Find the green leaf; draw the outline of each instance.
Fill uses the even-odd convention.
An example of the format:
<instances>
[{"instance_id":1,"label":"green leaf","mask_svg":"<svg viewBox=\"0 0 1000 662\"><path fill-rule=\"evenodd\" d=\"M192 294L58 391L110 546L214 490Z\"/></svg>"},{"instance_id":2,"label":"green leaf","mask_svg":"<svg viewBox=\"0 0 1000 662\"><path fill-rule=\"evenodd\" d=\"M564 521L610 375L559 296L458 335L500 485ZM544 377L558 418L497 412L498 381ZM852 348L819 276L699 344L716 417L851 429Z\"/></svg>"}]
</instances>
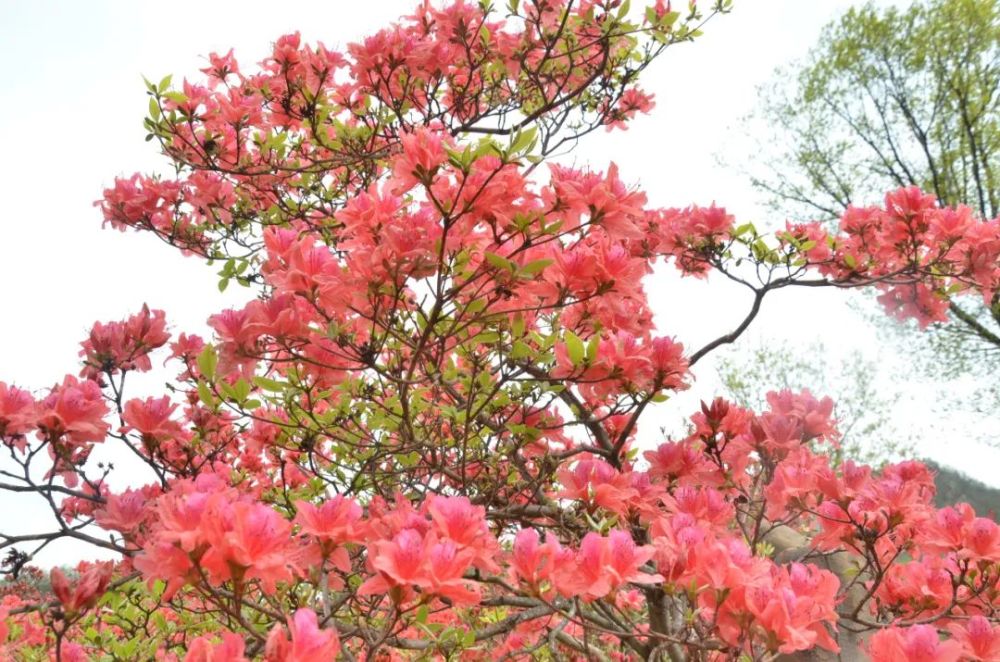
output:
<instances>
[{"instance_id":1,"label":"green leaf","mask_svg":"<svg viewBox=\"0 0 1000 662\"><path fill-rule=\"evenodd\" d=\"M585 348L581 339L571 331L567 331L564 337L568 356L574 366L581 365L585 356Z\"/></svg>"},{"instance_id":2,"label":"green leaf","mask_svg":"<svg viewBox=\"0 0 1000 662\"><path fill-rule=\"evenodd\" d=\"M412 451L409 453L396 455L397 461L404 467L411 467L417 464L420 460L420 454L416 451Z\"/></svg>"},{"instance_id":3,"label":"green leaf","mask_svg":"<svg viewBox=\"0 0 1000 662\"><path fill-rule=\"evenodd\" d=\"M287 385L286 383L260 376L257 376L253 378L254 383L259 387L265 390L273 392L283 392Z\"/></svg>"},{"instance_id":4,"label":"green leaf","mask_svg":"<svg viewBox=\"0 0 1000 662\"><path fill-rule=\"evenodd\" d=\"M200 400L208 407L214 408L215 404L215 399L213 394L206 382L199 382L197 389Z\"/></svg>"},{"instance_id":5,"label":"green leaf","mask_svg":"<svg viewBox=\"0 0 1000 662\"><path fill-rule=\"evenodd\" d=\"M537 134L537 126L534 126L517 132L514 137L509 151L512 153L519 153L523 151L529 151L533 148Z\"/></svg>"},{"instance_id":6,"label":"green leaf","mask_svg":"<svg viewBox=\"0 0 1000 662\"><path fill-rule=\"evenodd\" d=\"M234 384L233 388L236 400L239 402L243 402L248 398L251 391L251 386L249 382L244 379L240 379Z\"/></svg>"},{"instance_id":7,"label":"green leaf","mask_svg":"<svg viewBox=\"0 0 1000 662\"><path fill-rule=\"evenodd\" d=\"M215 349L212 345L207 344L197 358L197 365L202 375L209 380L212 380L215 376L218 359Z\"/></svg>"},{"instance_id":8,"label":"green leaf","mask_svg":"<svg viewBox=\"0 0 1000 662\"><path fill-rule=\"evenodd\" d=\"M184 94L180 92L172 91L170 92L165 92L163 96L177 104L183 104L188 101L188 97Z\"/></svg>"},{"instance_id":9,"label":"green leaf","mask_svg":"<svg viewBox=\"0 0 1000 662\"><path fill-rule=\"evenodd\" d=\"M502 149L498 146L496 142L489 138L482 138L477 144L472 154L473 160L477 160L487 155L502 155Z\"/></svg>"},{"instance_id":10,"label":"green leaf","mask_svg":"<svg viewBox=\"0 0 1000 662\"><path fill-rule=\"evenodd\" d=\"M218 384L218 390L221 391L221 395L226 399L231 400L238 400L236 392L234 387L227 382L223 381Z\"/></svg>"},{"instance_id":11,"label":"green leaf","mask_svg":"<svg viewBox=\"0 0 1000 662\"><path fill-rule=\"evenodd\" d=\"M522 359L531 356L533 352L530 346L526 343L520 340L514 342L511 351L511 357L515 359Z\"/></svg>"},{"instance_id":12,"label":"green leaf","mask_svg":"<svg viewBox=\"0 0 1000 662\"><path fill-rule=\"evenodd\" d=\"M479 312L485 309L487 305L487 299L478 299L471 302L467 305L464 312L470 315L474 315Z\"/></svg>"},{"instance_id":13,"label":"green leaf","mask_svg":"<svg viewBox=\"0 0 1000 662\"><path fill-rule=\"evenodd\" d=\"M463 172L467 173L471 164L473 159L471 148L472 147L467 145L463 151L460 151L446 148L445 150L448 155L451 164Z\"/></svg>"},{"instance_id":14,"label":"green leaf","mask_svg":"<svg viewBox=\"0 0 1000 662\"><path fill-rule=\"evenodd\" d=\"M528 276L532 276L536 275L542 271L548 266L554 262L554 260L545 258L544 259L540 259L529 262L520 268L519 273L521 275Z\"/></svg>"},{"instance_id":15,"label":"green leaf","mask_svg":"<svg viewBox=\"0 0 1000 662\"><path fill-rule=\"evenodd\" d=\"M517 269L515 264L509 260L497 254L490 252L486 252L484 255L487 262L495 268L513 272Z\"/></svg>"},{"instance_id":16,"label":"green leaf","mask_svg":"<svg viewBox=\"0 0 1000 662\"><path fill-rule=\"evenodd\" d=\"M524 336L526 325L523 315L519 313L514 318L511 324L511 332L514 337L519 337Z\"/></svg>"}]
</instances>

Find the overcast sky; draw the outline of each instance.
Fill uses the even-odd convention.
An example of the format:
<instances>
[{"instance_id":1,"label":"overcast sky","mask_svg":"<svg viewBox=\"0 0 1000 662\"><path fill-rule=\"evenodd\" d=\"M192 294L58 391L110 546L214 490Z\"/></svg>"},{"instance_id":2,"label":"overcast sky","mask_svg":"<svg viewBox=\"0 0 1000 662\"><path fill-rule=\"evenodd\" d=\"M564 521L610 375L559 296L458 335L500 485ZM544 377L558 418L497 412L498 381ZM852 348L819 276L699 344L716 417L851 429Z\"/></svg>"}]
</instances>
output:
<instances>
[{"instance_id":1,"label":"overcast sky","mask_svg":"<svg viewBox=\"0 0 1000 662\"><path fill-rule=\"evenodd\" d=\"M305 39L336 48L374 31L416 5L412 0L358 2L252 2L175 0L169 3L0 0L0 79L5 87L0 112L0 186L5 204L0 229L0 274L3 320L0 326L0 379L38 390L77 370L78 343L95 320L120 319L145 303L165 310L173 330L206 333L205 318L247 295L235 287L220 296L213 270L145 235L102 230L99 212L91 205L116 176L165 167L165 162L143 138L142 120L147 106L141 75L157 80L165 74L197 77L208 52L234 48L244 68L264 57L270 43L283 33L300 29ZM742 220L765 221L768 214L740 171L719 167L717 155L738 162L742 156L731 142L739 132L739 119L753 108L756 86L768 80L774 68L804 55L824 25L853 3L844 0L738 0L733 14L713 20L698 43L674 47L651 68L644 87L656 94L657 108L626 131L588 137L571 158L600 167L616 160L625 180L642 184L654 204L668 206L718 202ZM755 331L743 347L764 341L796 345L814 337L822 340L841 357L854 347L878 357L888 379L903 358L874 345L872 327L847 309L842 293L810 291L778 294L768 301ZM660 329L696 347L731 328L744 316L749 300L728 288L659 276L650 285ZM962 439L924 438L919 452L995 483L1000 452ZM697 388L663 407L642 436L652 440L660 423L672 428L718 388L710 365L699 364ZM931 425L919 392L912 392L898 414L918 433ZM133 396L156 393L156 383L147 379Z\"/></svg>"}]
</instances>

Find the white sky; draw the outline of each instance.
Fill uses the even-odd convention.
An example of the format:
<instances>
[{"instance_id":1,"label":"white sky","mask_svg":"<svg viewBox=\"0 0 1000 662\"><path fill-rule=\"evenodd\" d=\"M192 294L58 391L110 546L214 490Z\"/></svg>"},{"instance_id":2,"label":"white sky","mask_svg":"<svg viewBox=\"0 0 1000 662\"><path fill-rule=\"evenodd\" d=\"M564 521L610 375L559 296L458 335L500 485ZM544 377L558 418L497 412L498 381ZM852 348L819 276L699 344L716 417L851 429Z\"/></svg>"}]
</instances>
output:
<instances>
[{"instance_id":1,"label":"white sky","mask_svg":"<svg viewBox=\"0 0 1000 662\"><path fill-rule=\"evenodd\" d=\"M77 370L78 344L94 321L120 319L145 303L165 310L173 330L206 333L205 318L246 295L237 286L220 296L214 271L145 235L100 229L100 212L91 205L115 176L164 167L166 162L142 136L147 102L141 76L156 80L168 73L197 78L209 52L234 48L245 69L262 58L276 36L298 29L308 41L321 40L334 49L370 33L417 5L415 0L383 0L355 3L286 1L281 3L176 0L168 4L119 1L0 0L0 79L4 89L0 112L0 186L5 208L0 225L0 274L3 320L0 324L0 379L38 390ZM659 102L652 115L638 120L629 131L589 136L571 158L600 168L615 159L626 181L640 182L655 205L717 202L742 220L768 220L745 176L717 165L717 154L735 154L732 141L741 117L753 108L756 86L768 80L774 67L804 55L825 23L853 4L847 0L737 0L733 14L713 20L698 43L675 47L654 64L644 82ZM874 330L847 310L842 292L779 292L768 301L747 346L764 339L785 344L818 338L839 354L857 347L878 358L888 380L902 356L889 357L873 342ZM661 330L697 347L734 326L744 316L748 300L728 288L659 276L649 285ZM986 481L997 482L1000 452L963 440L923 435L920 452ZM648 440L660 423L672 428L717 389L712 365L698 365L699 387L665 405L643 433ZM917 433L931 425L919 388L899 414ZM38 513L4 495L0 510L0 532L9 512ZM156 383L147 379L135 396L156 393ZM45 559L72 558L55 551Z\"/></svg>"}]
</instances>

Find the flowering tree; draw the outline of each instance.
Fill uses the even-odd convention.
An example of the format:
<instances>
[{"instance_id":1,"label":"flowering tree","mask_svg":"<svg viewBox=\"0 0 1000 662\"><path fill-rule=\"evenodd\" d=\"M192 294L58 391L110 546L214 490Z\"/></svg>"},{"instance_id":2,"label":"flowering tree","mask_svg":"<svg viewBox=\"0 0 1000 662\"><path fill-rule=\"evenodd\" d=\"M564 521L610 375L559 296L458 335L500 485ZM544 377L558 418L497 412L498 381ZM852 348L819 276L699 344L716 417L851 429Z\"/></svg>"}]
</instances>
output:
<instances>
[{"instance_id":1,"label":"flowering tree","mask_svg":"<svg viewBox=\"0 0 1000 662\"><path fill-rule=\"evenodd\" d=\"M817 224L792 225L768 238L717 208L654 209L610 167L602 173L541 164L546 157L601 126L614 130L653 105L636 77L666 46L694 38L705 15L656 2L634 18L625 2L510 2L502 14L484 2L428 7L341 53L285 35L256 71L244 71L231 54L212 57L202 82L150 84L149 133L176 167L176 178L135 176L117 181L98 204L111 227L151 232L185 253L223 263L221 288L234 280L259 294L245 307L212 316L213 339L168 333L164 313L145 309L119 322L97 323L81 347L82 370L40 395L0 383L0 434L7 450L0 489L34 494L50 506L55 522L47 534L2 533L10 572L18 575L38 549L65 537L113 551L118 560L51 572L52 596L7 594L0 605L0 647L13 659L311 660L489 658L758 660L866 649L877 660L1000 659L1000 528L965 505L936 510L931 472L912 461L874 471L850 462L834 465L824 451L839 443L829 399L788 391L770 394L768 411L753 412L717 399L692 416L689 436L640 450L634 439L644 413L687 385L697 362L747 329L768 292L789 286L875 287L896 316L938 320L956 292L992 296L1000 280L1000 222L945 208L914 188L889 193L884 206L848 209L836 235ZM686 348L654 328L643 279L659 259L698 279L714 273L746 285L754 300L743 323L702 348ZM119 493L108 488L109 467L87 461L97 444L116 444L148 466L147 482ZM129 398L124 384L129 373L150 370L155 352L165 353L178 378L163 397Z\"/></svg>"}]
</instances>

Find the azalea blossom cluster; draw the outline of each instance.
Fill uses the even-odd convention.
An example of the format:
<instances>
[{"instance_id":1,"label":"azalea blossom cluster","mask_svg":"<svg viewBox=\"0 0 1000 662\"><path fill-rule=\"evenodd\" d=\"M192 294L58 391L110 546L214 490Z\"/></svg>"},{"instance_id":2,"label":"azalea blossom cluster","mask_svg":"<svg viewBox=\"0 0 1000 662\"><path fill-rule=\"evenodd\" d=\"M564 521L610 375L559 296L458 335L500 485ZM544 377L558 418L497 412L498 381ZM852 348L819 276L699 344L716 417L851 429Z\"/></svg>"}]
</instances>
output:
<instances>
[{"instance_id":1,"label":"azalea blossom cluster","mask_svg":"<svg viewBox=\"0 0 1000 662\"><path fill-rule=\"evenodd\" d=\"M966 292L981 296L987 306L995 305L1000 282L1000 219L976 219L970 207L942 208L933 195L923 193L915 186L885 194L884 207L850 207L841 218L838 234L828 234L816 224L788 227L789 234L808 244L805 254L809 261L819 266L821 272L839 282L876 282L883 291L879 299L890 313L900 319L914 318L925 328L931 323L947 321L952 296Z\"/></svg>"},{"instance_id":2,"label":"azalea blossom cluster","mask_svg":"<svg viewBox=\"0 0 1000 662\"><path fill-rule=\"evenodd\" d=\"M80 376L99 381L104 374L110 376L125 370L142 371L150 371L151 365L148 356L154 350L164 345L169 338L165 326L165 313L161 311L151 311L145 305L141 312L123 321L104 324L99 322L94 325L88 339L82 343L80 354L85 366Z\"/></svg>"},{"instance_id":3,"label":"azalea blossom cluster","mask_svg":"<svg viewBox=\"0 0 1000 662\"><path fill-rule=\"evenodd\" d=\"M933 474L917 461L872 468L830 459L839 439L831 401L806 391L769 393L767 411L755 412L718 399L693 414L687 435L641 446L636 435L647 413L690 384L700 358L743 333L768 291L797 284L927 289L936 301L971 290L992 297L997 273L995 222L968 218L908 189L888 195L886 209L849 210L838 233L797 224L767 239L716 206L653 210L612 164L605 172L540 162L558 146L596 127L619 127L651 106L634 77L664 45L691 39L702 16L693 2L684 15L659 2L635 19L625 2L511 2L504 20L486 3L425 4L415 16L339 53L286 36L255 73L244 73L232 54L212 56L205 82L151 85L150 130L181 173L175 181L139 176L117 181L99 204L111 226L155 232L179 250L222 261L221 282L255 287L256 299L211 317L212 338L167 331L164 313L146 309L122 322L95 325L81 352L85 368L41 396L0 382L0 436L10 455L0 489L34 493L50 504L56 523L51 534L1 534L12 574L30 570L31 554L66 537L115 553L115 565L82 563L74 573L53 570L51 597L5 595L0 603L0 651L15 658L52 652L57 659L263 660L565 657L575 659L755 660L823 651L867 651L875 660L991 660L1000 656L1000 527L965 504L935 508ZM752 287L756 303L743 324L700 348L686 347L655 326L645 279L661 261L699 279L719 271ZM111 467L88 460L96 444L115 444L149 469L144 480L119 488ZM157 350L176 376L163 396L129 397L125 375L150 369ZM752 263L761 282L749 281L737 262Z\"/></svg>"},{"instance_id":4,"label":"azalea blossom cluster","mask_svg":"<svg viewBox=\"0 0 1000 662\"><path fill-rule=\"evenodd\" d=\"M523 135L521 129L536 129L543 153L550 153L593 129L622 127L638 113L652 109L653 99L636 85L637 76L667 45L692 40L703 17L693 2L683 16L658 1L638 22L621 2L572 2L548 0L510 3L503 14L489 4L467 2L423 3L416 13L338 53L322 44L304 45L297 33L282 36L256 71L245 71L232 52L210 55L203 82L185 81L179 90L170 89L170 77L149 85L151 100L147 129L174 161L186 167L185 176L173 180L138 175L118 180L100 204L111 227L148 229L180 248L219 257L243 257L260 249L260 227L295 220L324 234L336 208L378 179L386 166L386 156L399 151L402 136L422 126L444 135Z\"/></svg>"},{"instance_id":5,"label":"azalea blossom cluster","mask_svg":"<svg viewBox=\"0 0 1000 662\"><path fill-rule=\"evenodd\" d=\"M228 472L206 472L193 479L176 479L163 494L140 500L111 494L97 520L141 551L121 568L134 567L150 582L167 582L161 599L170 600L188 587L200 586L223 605L235 595L283 596L292 585L320 585L343 596L362 577L353 594L360 603L379 596L385 607L411 616L399 624L398 643L407 649L420 641L420 607L432 606L439 616L458 613L465 624L501 605L520 607L503 644L508 649L535 645L554 617L577 599L583 608L602 600L632 619L631 637L653 636L640 627L646 591L657 590L698 616L694 622L675 625L671 636L715 650L739 649L758 637L786 653L818 646L836 651L837 607L865 593L852 620L861 625L889 618L897 624L873 637L870 648L877 659L898 659L878 651L924 644L931 621L954 637L938 644L940 659L992 659L978 654L1000 646L1000 627L987 624L1000 584L1000 527L991 519L976 516L968 506L934 509L931 474L915 461L890 466L879 473L849 464L835 470L815 445L836 442L831 401L785 391L770 395L771 410L759 416L717 399L692 418L692 435L645 452L642 463L617 468L586 455L562 467L550 493L551 510L540 508L507 537L497 536L486 511L463 496L430 496L417 506L400 494L391 502L376 497L364 506L350 496L294 502L294 518L230 483ZM58 570L52 575L56 596L67 615L91 608L110 578L110 566L90 566L72 588ZM321 633L314 612L299 610L291 620L292 642L335 651L358 623L334 617L330 631ZM562 542L556 533L568 518L628 522L643 528L645 544L637 544L631 531L617 526ZM798 561L783 563L756 550L803 530L818 530ZM862 581L809 562L829 554L846 557L857 567L879 563L887 572ZM192 644L187 659L210 654L243 654L243 639L225 636L220 642L207 636ZM288 645L280 622L267 638L265 659L302 659L272 652ZM587 631L571 621L560 631L582 637ZM626 632L599 636L609 646ZM902 552L914 557L904 565L897 562Z\"/></svg>"}]
</instances>

